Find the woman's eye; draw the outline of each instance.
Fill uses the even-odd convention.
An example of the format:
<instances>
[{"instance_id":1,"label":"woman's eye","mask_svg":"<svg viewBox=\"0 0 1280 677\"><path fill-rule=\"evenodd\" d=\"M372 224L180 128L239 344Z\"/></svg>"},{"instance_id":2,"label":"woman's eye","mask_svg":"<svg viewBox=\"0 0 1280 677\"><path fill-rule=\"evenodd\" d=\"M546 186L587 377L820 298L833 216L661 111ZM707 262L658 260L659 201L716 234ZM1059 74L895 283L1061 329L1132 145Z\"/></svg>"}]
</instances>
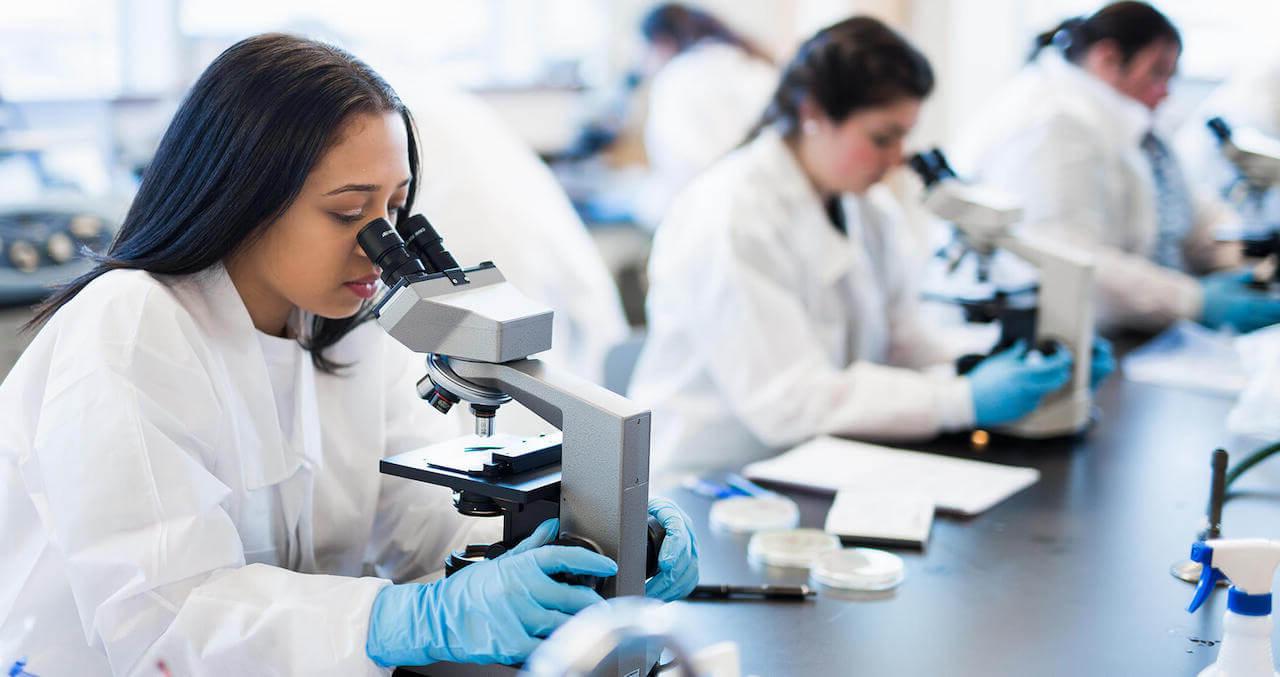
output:
<instances>
[{"instance_id":1,"label":"woman's eye","mask_svg":"<svg viewBox=\"0 0 1280 677\"><path fill-rule=\"evenodd\" d=\"M339 221L343 223L353 223L361 220L363 215L360 213L351 214L335 213L332 215Z\"/></svg>"}]
</instances>

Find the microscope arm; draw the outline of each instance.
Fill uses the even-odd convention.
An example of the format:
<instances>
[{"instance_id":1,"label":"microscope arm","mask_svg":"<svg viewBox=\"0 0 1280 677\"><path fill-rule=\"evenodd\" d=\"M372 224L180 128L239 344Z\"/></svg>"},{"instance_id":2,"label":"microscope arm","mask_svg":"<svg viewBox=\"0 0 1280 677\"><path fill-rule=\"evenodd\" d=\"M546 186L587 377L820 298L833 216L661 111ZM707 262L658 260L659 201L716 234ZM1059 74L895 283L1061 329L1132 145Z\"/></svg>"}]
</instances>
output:
<instances>
[{"instance_id":1,"label":"microscope arm","mask_svg":"<svg viewBox=\"0 0 1280 677\"><path fill-rule=\"evenodd\" d=\"M562 431L560 530L592 541L619 563L619 572L608 596L643 595L647 541L648 463L650 412L627 399L573 375L547 367L538 359L523 359L505 363L487 363L453 359L450 363L456 374L469 381L503 391Z\"/></svg>"}]
</instances>

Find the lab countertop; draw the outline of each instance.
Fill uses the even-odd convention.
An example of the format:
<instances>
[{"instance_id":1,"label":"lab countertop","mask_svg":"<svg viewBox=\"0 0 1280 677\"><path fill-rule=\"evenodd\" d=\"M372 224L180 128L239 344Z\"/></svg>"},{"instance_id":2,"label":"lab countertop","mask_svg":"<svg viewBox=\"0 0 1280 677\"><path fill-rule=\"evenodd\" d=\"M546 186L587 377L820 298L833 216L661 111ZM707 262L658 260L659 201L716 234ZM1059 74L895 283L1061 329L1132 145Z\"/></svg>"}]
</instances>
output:
<instances>
[{"instance_id":1,"label":"lab countertop","mask_svg":"<svg viewBox=\"0 0 1280 677\"><path fill-rule=\"evenodd\" d=\"M952 436L910 448L1040 469L1040 481L973 519L938 515L925 550L894 550L906 560L906 581L891 593L841 599L821 594L813 602L691 601L681 622L684 637L695 647L726 639L739 643L744 675L1071 675L1194 675L1216 657L1226 595L1223 587L1194 616L1186 611L1195 587L1170 576L1170 565L1186 556L1202 525L1210 478L1210 454L1217 445L1227 448L1235 462L1257 446L1257 441L1233 440L1224 432L1224 419L1233 402L1224 398L1112 379L1098 393L1101 412L1093 428L1080 439L1035 443L996 438L984 453L970 451L967 436ZM681 489L671 492L698 522L703 583L803 583L803 571L762 569L746 562L746 538L707 531L706 516L710 501ZM1280 463L1268 461L1241 477L1223 511L1224 537L1280 537ZM822 528L830 497L789 492L801 505L801 525Z\"/></svg>"},{"instance_id":2,"label":"lab countertop","mask_svg":"<svg viewBox=\"0 0 1280 677\"><path fill-rule=\"evenodd\" d=\"M701 601L685 603L679 632L693 649L730 639L739 645L744 675L768 677L820 675L1064 675L1194 675L1216 657L1226 594L1221 587L1196 615L1185 612L1195 588L1169 575L1170 565L1186 556L1202 524L1209 487L1209 458L1215 446L1227 447L1234 463L1259 445L1257 440L1231 439L1223 425L1232 402L1226 398L1129 382L1117 375L1104 384L1097 397L1100 412L1092 429L1079 438L1035 443L997 437L984 452L971 451L966 434L908 447L979 460L1038 468L1042 478L1035 484L975 518L938 515L925 550L894 550L906 560L906 580L888 593L837 596L824 592L812 601ZM679 488L665 493L685 507L697 524L703 583L806 583L804 571L761 568L746 562L746 537L710 531L706 521L710 500ZM1224 537L1280 537L1280 461L1268 461L1240 478L1224 510ZM801 526L822 527L831 497L787 491L801 505Z\"/></svg>"}]
</instances>

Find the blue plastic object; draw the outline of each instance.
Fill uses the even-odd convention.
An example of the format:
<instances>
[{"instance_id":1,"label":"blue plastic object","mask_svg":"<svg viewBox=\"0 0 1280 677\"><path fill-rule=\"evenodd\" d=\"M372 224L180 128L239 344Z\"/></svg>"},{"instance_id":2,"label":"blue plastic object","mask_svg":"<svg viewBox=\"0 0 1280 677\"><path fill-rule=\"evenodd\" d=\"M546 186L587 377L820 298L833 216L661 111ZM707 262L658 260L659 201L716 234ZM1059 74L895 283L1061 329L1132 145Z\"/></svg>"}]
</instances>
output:
<instances>
[{"instance_id":1,"label":"blue plastic object","mask_svg":"<svg viewBox=\"0 0 1280 677\"><path fill-rule=\"evenodd\" d=\"M1103 337L1095 337L1092 347L1090 369L1090 387L1093 391L1114 371L1116 364L1111 343Z\"/></svg>"},{"instance_id":2,"label":"blue plastic object","mask_svg":"<svg viewBox=\"0 0 1280 677\"><path fill-rule=\"evenodd\" d=\"M689 477L683 481L682 485L687 489L701 496L715 500L744 495L743 493L728 485L706 479L694 477Z\"/></svg>"},{"instance_id":3,"label":"blue plastic object","mask_svg":"<svg viewBox=\"0 0 1280 677\"><path fill-rule=\"evenodd\" d=\"M1222 571L1212 566L1212 547L1202 541L1198 541L1192 545L1190 559L1202 565L1202 573L1193 598L1188 608L1188 612L1195 612L1207 599L1217 584L1224 576Z\"/></svg>"},{"instance_id":4,"label":"blue plastic object","mask_svg":"<svg viewBox=\"0 0 1280 677\"><path fill-rule=\"evenodd\" d=\"M551 578L552 573L612 577L618 569L611 559L583 548L545 545L556 537L559 520L547 520L533 534L501 557L468 565L449 577L426 584L391 585L381 589L371 611L366 652L379 666L423 665L439 661L470 663L516 663L524 660L542 640L577 612L603 599L592 589L560 583Z\"/></svg>"},{"instance_id":5,"label":"blue plastic object","mask_svg":"<svg viewBox=\"0 0 1280 677\"><path fill-rule=\"evenodd\" d=\"M697 540L691 528L691 519L674 503L664 498L652 498L648 506L648 512L656 518L665 530L665 537L658 556L658 572L645 583L645 593L647 597L668 601L684 598L695 588L699 577Z\"/></svg>"},{"instance_id":6,"label":"blue plastic object","mask_svg":"<svg viewBox=\"0 0 1280 677\"><path fill-rule=\"evenodd\" d=\"M764 496L773 494L774 493L760 486L740 475L736 473L730 473L726 475L726 481L731 489L745 496Z\"/></svg>"},{"instance_id":7,"label":"blue plastic object","mask_svg":"<svg viewBox=\"0 0 1280 677\"><path fill-rule=\"evenodd\" d=\"M1238 614L1246 616L1270 616L1272 605L1272 593L1255 594L1248 594L1232 586L1228 592L1228 609Z\"/></svg>"},{"instance_id":8,"label":"blue plastic object","mask_svg":"<svg viewBox=\"0 0 1280 677\"><path fill-rule=\"evenodd\" d=\"M1243 333L1280 322L1280 300L1248 286L1251 276L1249 271L1232 270L1213 273L1201 279L1203 294L1203 306L1200 322L1212 329L1228 325Z\"/></svg>"},{"instance_id":9,"label":"blue plastic object","mask_svg":"<svg viewBox=\"0 0 1280 677\"><path fill-rule=\"evenodd\" d=\"M26 657L22 657L15 661L15 662L9 669L7 673L7 677L38 677L38 676L25 670L27 663Z\"/></svg>"},{"instance_id":10,"label":"blue plastic object","mask_svg":"<svg viewBox=\"0 0 1280 677\"><path fill-rule=\"evenodd\" d=\"M1032 412L1044 396L1062 387L1070 380L1072 357L1065 347L1045 356L1037 363L1029 362L1025 341L1020 340L1012 346L983 360L968 374L971 386L976 425L980 427L1012 422Z\"/></svg>"}]
</instances>

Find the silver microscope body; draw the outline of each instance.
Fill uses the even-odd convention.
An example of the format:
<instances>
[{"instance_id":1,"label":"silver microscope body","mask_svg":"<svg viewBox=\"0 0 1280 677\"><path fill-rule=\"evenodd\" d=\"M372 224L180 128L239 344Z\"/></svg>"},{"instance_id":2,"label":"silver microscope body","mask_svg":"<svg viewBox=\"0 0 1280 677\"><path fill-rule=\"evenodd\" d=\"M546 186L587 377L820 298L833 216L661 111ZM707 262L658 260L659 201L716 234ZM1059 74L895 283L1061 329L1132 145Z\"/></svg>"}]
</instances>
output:
<instances>
[{"instance_id":1,"label":"silver microscope body","mask_svg":"<svg viewBox=\"0 0 1280 677\"><path fill-rule=\"evenodd\" d=\"M1252 217L1253 223L1246 223L1240 238L1243 243L1245 256L1261 260L1254 266L1252 286L1265 289L1280 281L1280 230L1271 224L1261 223L1263 208L1268 192L1280 185L1280 141L1253 129L1233 129L1222 117L1213 117L1205 124L1216 139L1223 154L1234 167L1237 173L1236 180L1225 190L1227 199L1236 205L1246 219Z\"/></svg>"},{"instance_id":2,"label":"silver microscope body","mask_svg":"<svg viewBox=\"0 0 1280 677\"><path fill-rule=\"evenodd\" d=\"M381 218L362 229L358 240L390 288L373 312L382 328L410 350L427 355L427 376L418 382L418 395L442 412L465 400L476 417L476 434L382 460L380 471L454 489L456 506L464 515L503 516L503 539L499 543L473 545L449 558L447 574L482 557L496 557L519 542L547 518L560 517L560 544L587 546L617 561L618 575L602 580L576 578L567 582L594 586L605 598L643 595L645 578L656 568L656 554L664 532L647 514L650 411L589 381L550 368L531 356L552 346L552 311L522 295L490 261L464 270L453 260L426 219L417 215L397 229ZM513 398L561 432L525 438L495 433L494 417L498 408ZM617 656L616 675L647 674L643 650Z\"/></svg>"},{"instance_id":3,"label":"silver microscope body","mask_svg":"<svg viewBox=\"0 0 1280 677\"><path fill-rule=\"evenodd\" d=\"M1094 334L1093 263L1087 255L1063 243L1043 241L1012 231L1022 217L1022 207L1010 196L988 188L959 180L940 150L914 155L908 162L926 184L925 206L936 216L952 224L961 247L961 256L976 255L979 278L986 276L996 250L1005 250L1037 268L1039 275L1038 285L1014 291L997 290L992 298L965 307L970 320L1001 323L1001 337L990 354L1006 349L1020 339L1042 351L1054 350L1057 342L1067 347L1074 359L1072 378L1064 388L1047 396L1033 413L998 429L1003 433L1026 438L1044 438L1081 433L1089 425L1092 403L1090 384L1091 357ZM987 355L963 357L958 365L961 372L970 370Z\"/></svg>"}]
</instances>

